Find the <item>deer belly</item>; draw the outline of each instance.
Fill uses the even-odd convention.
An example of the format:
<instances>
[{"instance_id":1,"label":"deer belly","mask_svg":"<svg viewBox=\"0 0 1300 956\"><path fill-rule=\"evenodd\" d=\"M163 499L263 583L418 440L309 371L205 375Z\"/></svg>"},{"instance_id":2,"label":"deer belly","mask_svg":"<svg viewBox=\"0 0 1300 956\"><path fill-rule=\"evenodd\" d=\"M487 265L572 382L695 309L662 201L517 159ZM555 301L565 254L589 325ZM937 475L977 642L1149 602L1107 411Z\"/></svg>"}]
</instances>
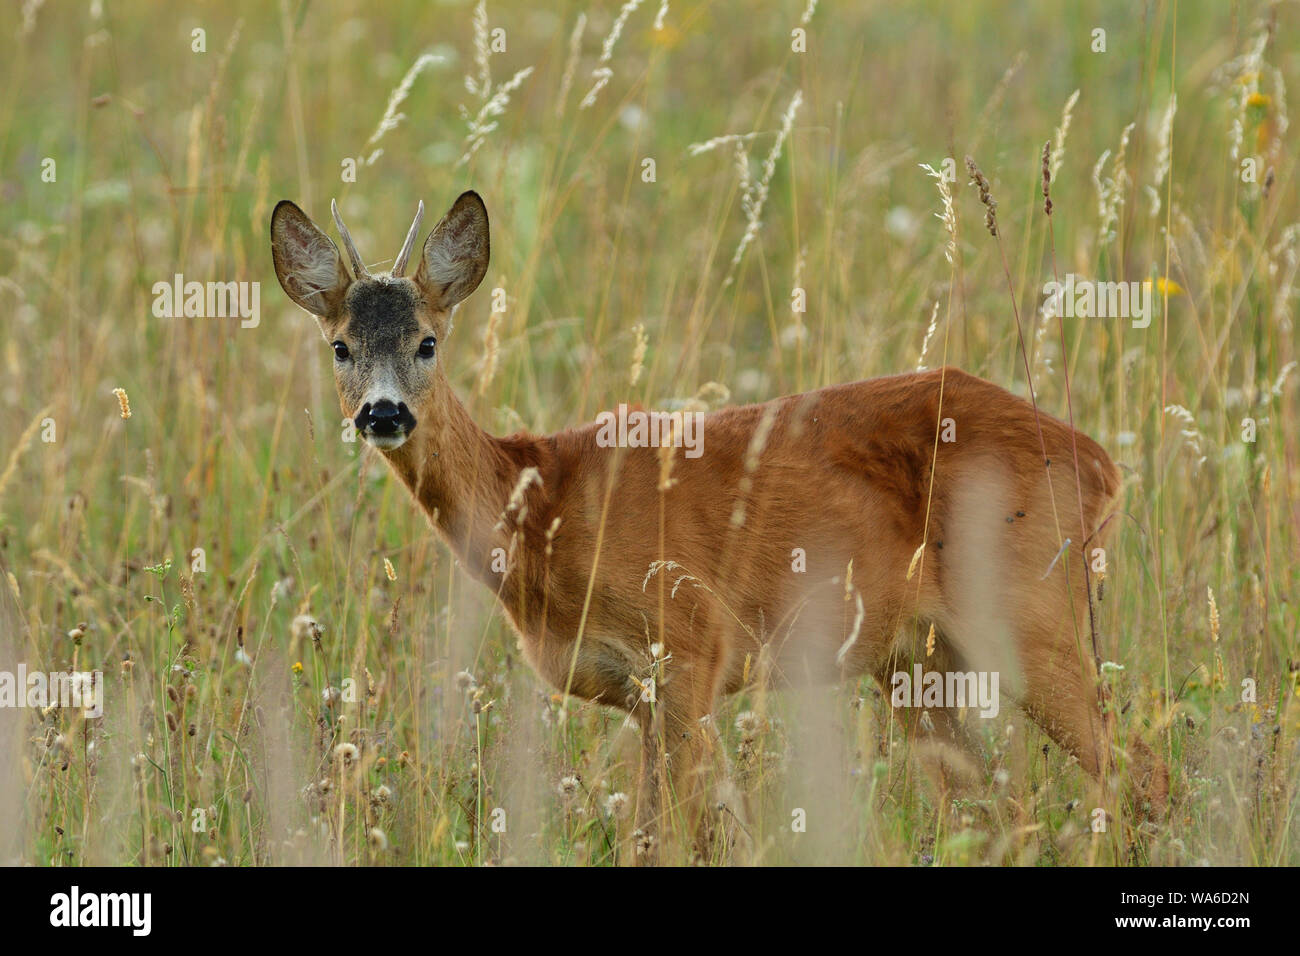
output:
<instances>
[{"instance_id":1,"label":"deer belly","mask_svg":"<svg viewBox=\"0 0 1300 956\"><path fill-rule=\"evenodd\" d=\"M558 690L588 700L629 710L641 692L636 680L641 679L640 672L648 669L645 663L636 663L617 642L600 635L584 634L581 640L548 634L524 637L525 656L542 677Z\"/></svg>"}]
</instances>

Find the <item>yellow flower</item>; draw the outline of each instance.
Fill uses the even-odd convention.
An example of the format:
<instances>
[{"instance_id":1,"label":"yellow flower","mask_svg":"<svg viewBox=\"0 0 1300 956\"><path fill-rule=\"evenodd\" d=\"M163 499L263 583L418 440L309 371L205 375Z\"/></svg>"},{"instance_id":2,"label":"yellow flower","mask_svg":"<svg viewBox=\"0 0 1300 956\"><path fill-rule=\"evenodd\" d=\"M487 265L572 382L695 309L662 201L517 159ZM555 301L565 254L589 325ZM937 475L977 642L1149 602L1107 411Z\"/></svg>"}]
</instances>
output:
<instances>
[{"instance_id":1,"label":"yellow flower","mask_svg":"<svg viewBox=\"0 0 1300 956\"><path fill-rule=\"evenodd\" d=\"M292 672L296 675L300 675L304 669L303 665L300 661L296 662L292 665Z\"/></svg>"},{"instance_id":2,"label":"yellow flower","mask_svg":"<svg viewBox=\"0 0 1300 956\"><path fill-rule=\"evenodd\" d=\"M1252 107L1267 108L1272 101L1268 95L1257 92L1253 92L1247 99L1247 106Z\"/></svg>"},{"instance_id":3,"label":"yellow flower","mask_svg":"<svg viewBox=\"0 0 1300 956\"><path fill-rule=\"evenodd\" d=\"M1156 293L1163 296L1173 297L1184 294L1185 290L1178 283L1173 280L1162 277L1156 277L1153 285L1152 280L1146 280L1143 285L1149 289L1154 286Z\"/></svg>"}]
</instances>

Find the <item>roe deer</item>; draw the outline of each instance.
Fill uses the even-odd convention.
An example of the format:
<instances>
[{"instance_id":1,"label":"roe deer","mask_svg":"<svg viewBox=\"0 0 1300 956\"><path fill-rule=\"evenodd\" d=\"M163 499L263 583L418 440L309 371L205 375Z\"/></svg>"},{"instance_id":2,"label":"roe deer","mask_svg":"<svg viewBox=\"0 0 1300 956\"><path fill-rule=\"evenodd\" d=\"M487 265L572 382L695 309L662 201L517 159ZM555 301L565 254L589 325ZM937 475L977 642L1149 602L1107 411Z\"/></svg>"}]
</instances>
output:
<instances>
[{"instance_id":1,"label":"roe deer","mask_svg":"<svg viewBox=\"0 0 1300 956\"><path fill-rule=\"evenodd\" d=\"M736 692L760 672L775 685L870 674L885 685L910 663L904 631L937 636L926 669L997 671L1003 688L1095 778L1112 766L1113 719L1096 675L1082 554L1100 542L1121 484L1118 470L1099 444L996 385L953 368L868 380L710 413L702 419L703 449L606 446L595 423L547 436L491 437L476 425L450 386L441 353L455 307L479 286L489 261L489 217L478 194L465 191L430 232L411 278L402 276L419 233L423 203L389 274L369 274L333 204L334 219L356 275L350 276L333 242L291 201L278 202L270 223L275 272L289 298L316 317L333 354L340 408L389 463L470 574L496 590L534 668L558 689L634 714L642 732L641 784L637 801L638 853L650 862L667 816L668 783L689 831L707 841L704 769L717 759L709 717L722 695ZM1132 785L1150 806L1163 804L1168 780L1161 762L1136 735L1127 752ZM957 707L926 698L926 707L900 714L910 731L920 724L939 741L968 745ZM939 424L951 418L957 440L939 440ZM493 569L493 550L510 555L504 574Z\"/></svg>"}]
</instances>

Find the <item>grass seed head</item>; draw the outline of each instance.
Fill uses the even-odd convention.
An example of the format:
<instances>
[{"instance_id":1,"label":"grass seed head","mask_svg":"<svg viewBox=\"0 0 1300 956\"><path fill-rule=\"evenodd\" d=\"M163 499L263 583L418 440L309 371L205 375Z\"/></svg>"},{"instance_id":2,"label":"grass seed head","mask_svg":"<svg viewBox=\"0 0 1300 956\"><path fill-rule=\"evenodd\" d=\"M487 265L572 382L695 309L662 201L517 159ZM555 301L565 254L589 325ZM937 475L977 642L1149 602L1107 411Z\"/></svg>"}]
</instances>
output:
<instances>
[{"instance_id":1,"label":"grass seed head","mask_svg":"<svg viewBox=\"0 0 1300 956\"><path fill-rule=\"evenodd\" d=\"M972 183L977 187L981 203L986 207L986 213L985 224L991 236L998 237L996 214L997 203L991 194L991 188L986 178L971 156L966 156L965 161Z\"/></svg>"},{"instance_id":2,"label":"grass seed head","mask_svg":"<svg viewBox=\"0 0 1300 956\"><path fill-rule=\"evenodd\" d=\"M1042 192L1044 199L1044 213L1049 216L1052 214L1053 206L1050 196L1051 168L1051 141L1049 140L1044 143L1042 154L1041 170L1042 176Z\"/></svg>"}]
</instances>

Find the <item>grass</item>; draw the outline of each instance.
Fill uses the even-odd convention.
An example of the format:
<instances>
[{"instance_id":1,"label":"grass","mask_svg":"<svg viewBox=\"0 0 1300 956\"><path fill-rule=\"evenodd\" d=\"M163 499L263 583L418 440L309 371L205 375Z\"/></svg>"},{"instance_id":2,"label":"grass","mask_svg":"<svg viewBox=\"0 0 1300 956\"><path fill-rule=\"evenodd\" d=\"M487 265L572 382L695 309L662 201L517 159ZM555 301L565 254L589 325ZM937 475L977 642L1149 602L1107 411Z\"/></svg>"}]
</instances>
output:
<instances>
[{"instance_id":1,"label":"grass","mask_svg":"<svg viewBox=\"0 0 1300 956\"><path fill-rule=\"evenodd\" d=\"M274 202L291 197L323 225L333 196L370 264L396 253L419 198L436 214L466 186L484 195L493 219L493 263L443 351L462 400L489 431L558 430L619 402L748 401L915 367L948 361L1026 395L1026 361L1043 411L1073 420L1121 462L1126 482L1097 607L1100 649L1118 708L1171 762L1170 817L1144 832L1115 815L1102 834L1081 772L1010 708L983 731L989 759L980 792L957 800L935 792L871 682L779 695L741 693L714 716L753 805L759 863L1269 865L1300 863L1297 670L1300 501L1295 320L1300 211L1286 101L1300 74L1294 5L1200 2L1031 4L1009 16L998 3L823 4L808 22L806 52L791 50L799 3L672 2L658 31L654 1L631 10L606 58L617 5L491 3L477 20L471 4L280 2L176 9L48 4L0 35L2 167L0 561L8 574L0 664L103 670L106 714L91 721L68 709L0 708L0 857L40 865L627 863L633 858L630 812L638 743L618 713L556 695L529 670L493 597L462 574L377 456L343 440L325 343L274 282L267 227ZM1042 284L1063 273L1154 284L1153 321L1044 319ZM261 282L261 320L154 317L152 285L185 278ZM1052 184L1052 227L1042 210L1040 157L1073 90L1080 90ZM935 182L918 165L954 163L952 260ZM976 159L999 202L996 242L963 166ZM692 155L691 144L754 131L746 140ZM1159 176L1166 112L1176 90L1166 175Z\"/></svg>"}]
</instances>

